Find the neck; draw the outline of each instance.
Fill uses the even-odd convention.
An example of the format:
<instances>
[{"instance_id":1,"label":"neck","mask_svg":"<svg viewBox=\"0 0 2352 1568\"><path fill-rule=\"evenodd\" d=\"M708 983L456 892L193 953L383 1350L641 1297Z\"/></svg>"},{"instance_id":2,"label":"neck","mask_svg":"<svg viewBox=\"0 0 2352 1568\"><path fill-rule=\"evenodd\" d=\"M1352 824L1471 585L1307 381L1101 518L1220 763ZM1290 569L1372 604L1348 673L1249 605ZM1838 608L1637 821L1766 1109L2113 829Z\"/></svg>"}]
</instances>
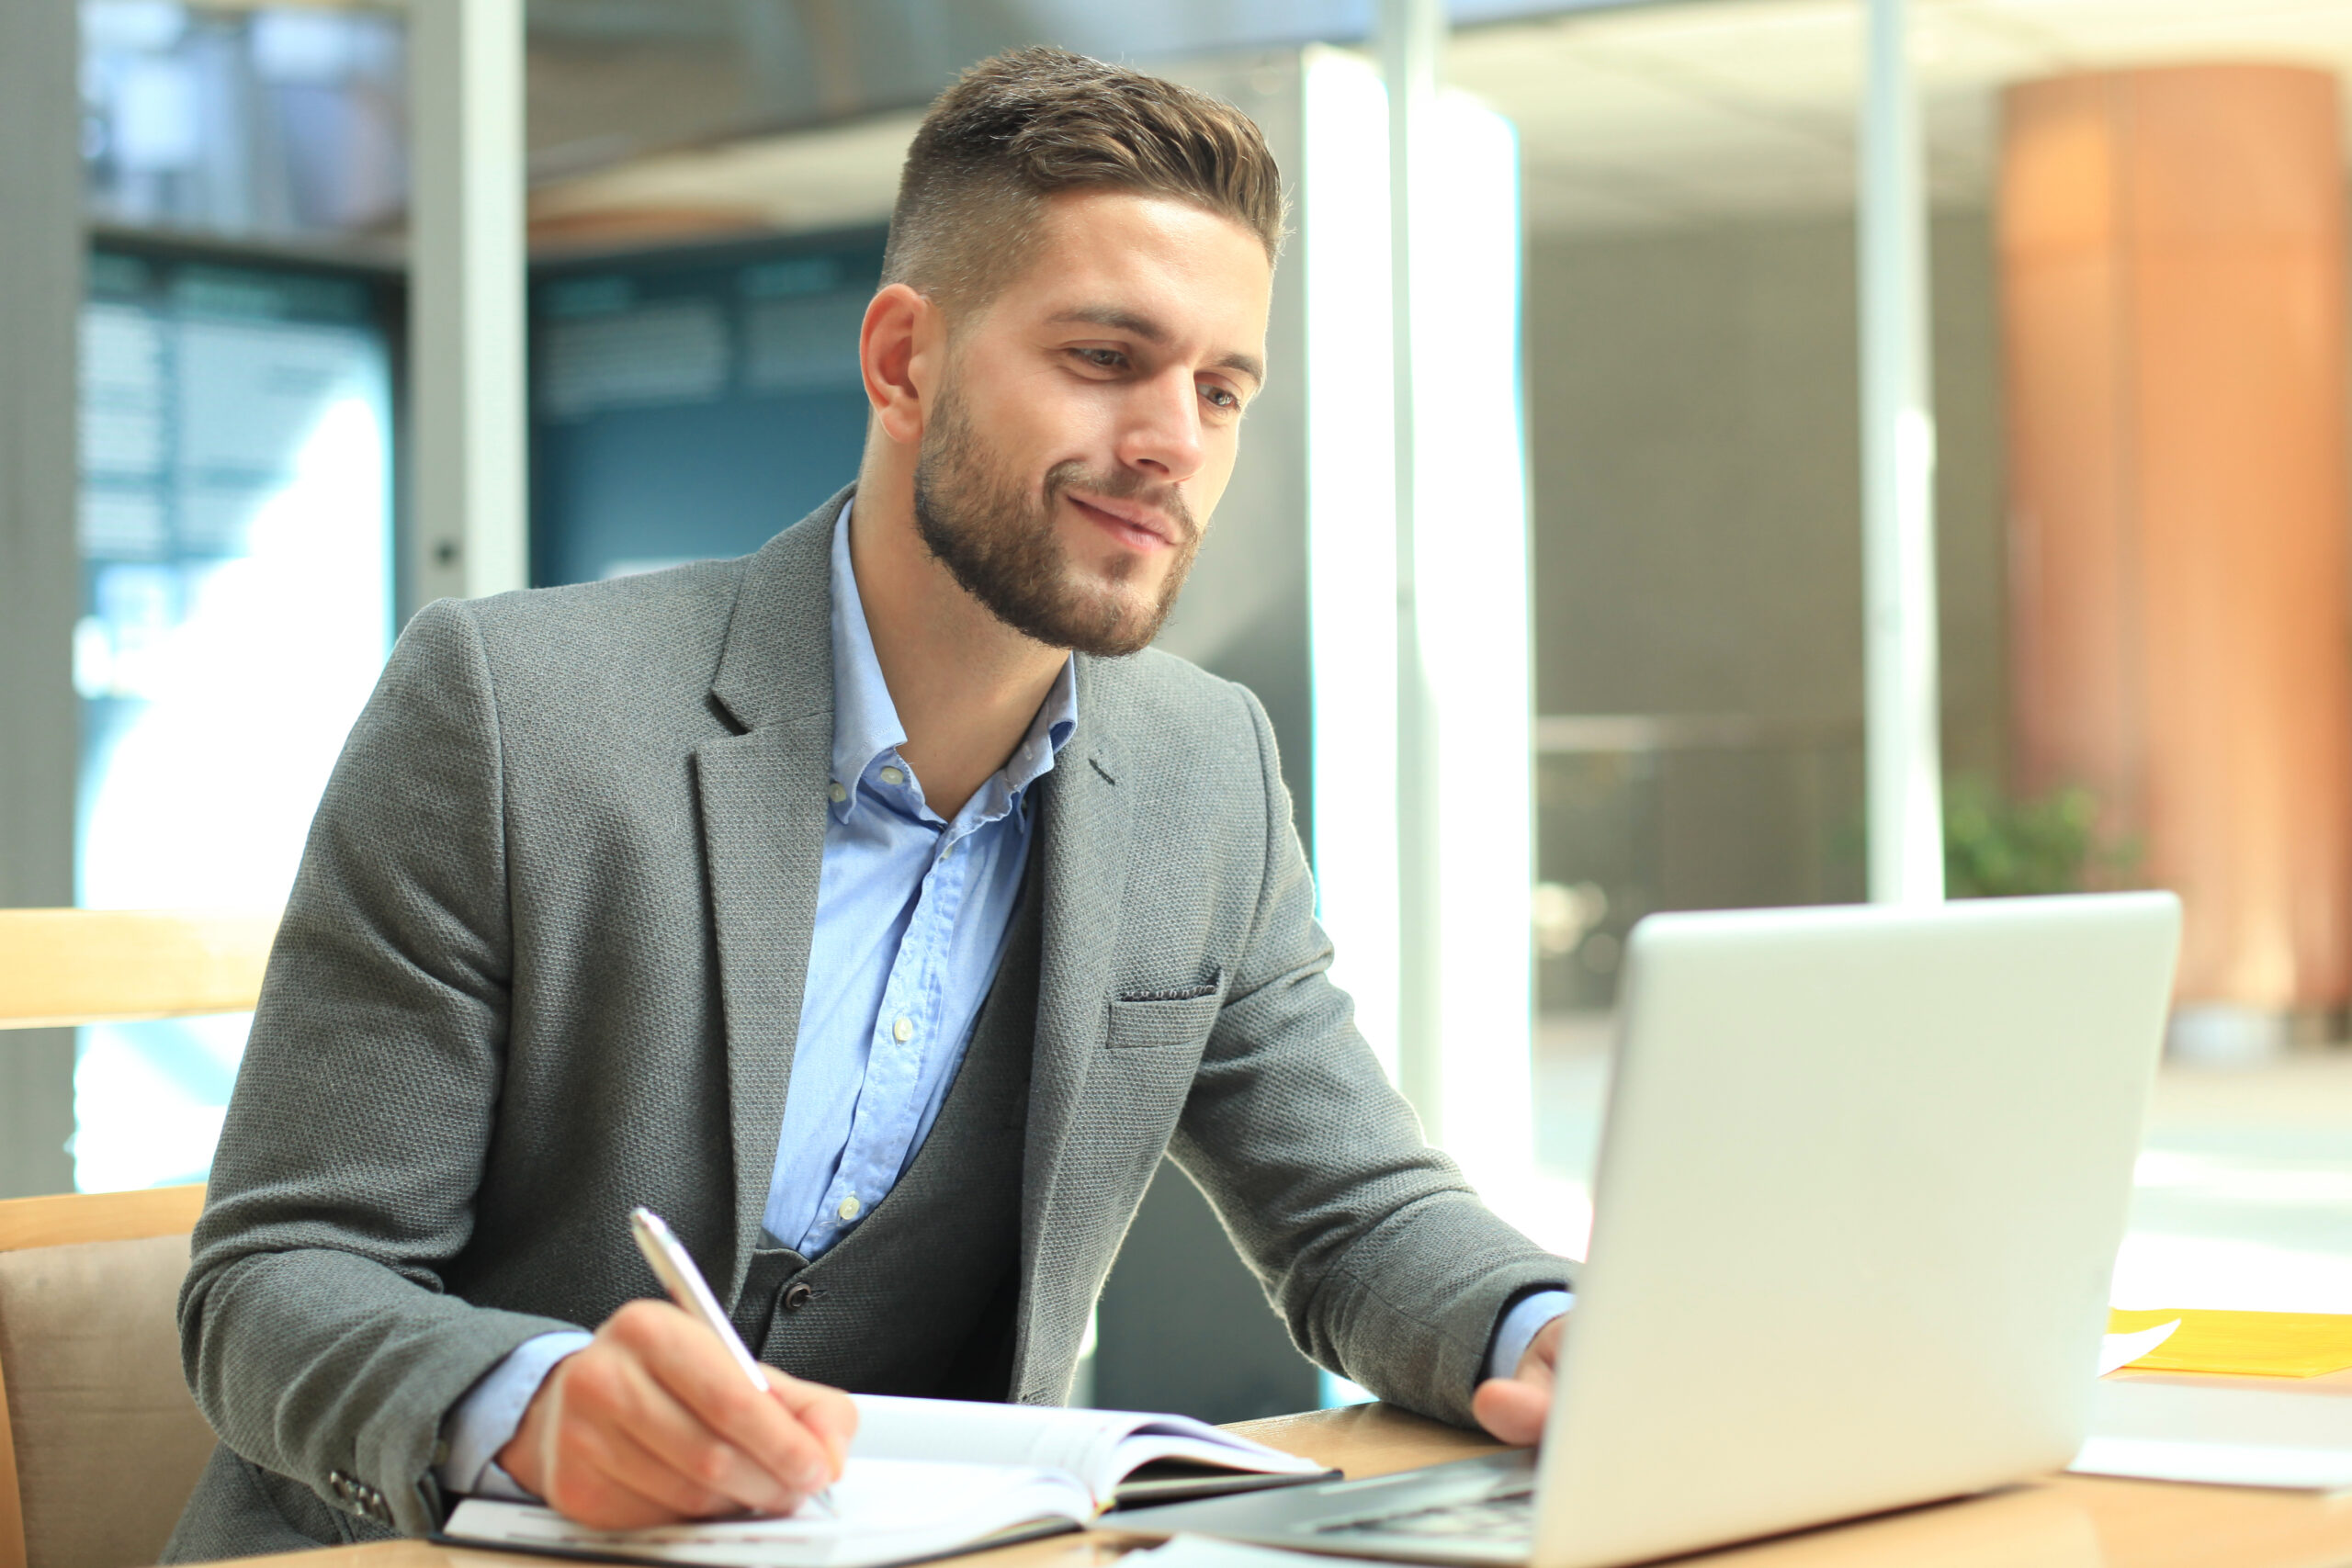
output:
<instances>
[{"instance_id":1,"label":"neck","mask_svg":"<svg viewBox=\"0 0 2352 1568\"><path fill-rule=\"evenodd\" d=\"M914 523L912 473L906 465L871 455L861 474L850 524L850 558L879 667L908 739L899 750L933 811L950 819L989 776L1001 768L1027 730L1069 655L1013 632L964 590L922 543Z\"/></svg>"}]
</instances>

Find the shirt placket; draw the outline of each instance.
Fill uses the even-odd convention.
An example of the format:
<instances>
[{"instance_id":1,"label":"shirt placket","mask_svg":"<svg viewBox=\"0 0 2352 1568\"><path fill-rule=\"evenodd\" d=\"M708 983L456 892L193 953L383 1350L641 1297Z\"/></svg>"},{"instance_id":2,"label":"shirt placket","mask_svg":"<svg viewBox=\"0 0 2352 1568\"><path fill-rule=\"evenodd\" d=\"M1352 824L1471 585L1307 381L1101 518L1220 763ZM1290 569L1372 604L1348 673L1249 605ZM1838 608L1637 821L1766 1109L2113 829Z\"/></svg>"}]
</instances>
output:
<instances>
[{"instance_id":1,"label":"shirt placket","mask_svg":"<svg viewBox=\"0 0 2352 1568\"><path fill-rule=\"evenodd\" d=\"M971 855L967 841L944 830L921 886L916 907L890 972L872 1032L867 1066L847 1142L816 1220L820 1245L831 1245L895 1184L928 1095L922 1093L925 1063L935 1048L944 999L943 976L955 927L965 899Z\"/></svg>"}]
</instances>

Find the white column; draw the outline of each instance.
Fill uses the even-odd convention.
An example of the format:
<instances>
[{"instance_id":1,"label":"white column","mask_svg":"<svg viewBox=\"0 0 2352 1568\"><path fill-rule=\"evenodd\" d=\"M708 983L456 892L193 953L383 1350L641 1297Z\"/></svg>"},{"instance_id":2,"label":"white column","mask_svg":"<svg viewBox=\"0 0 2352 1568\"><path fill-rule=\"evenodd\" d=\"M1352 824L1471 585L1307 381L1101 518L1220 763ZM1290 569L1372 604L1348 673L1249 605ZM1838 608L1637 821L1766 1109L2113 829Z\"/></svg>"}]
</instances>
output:
<instances>
[{"instance_id":1,"label":"white column","mask_svg":"<svg viewBox=\"0 0 2352 1568\"><path fill-rule=\"evenodd\" d=\"M406 597L414 604L447 596L472 597L526 586L528 581L525 374L525 267L522 0L414 0L410 9L412 148L410 338L412 544Z\"/></svg>"},{"instance_id":2,"label":"white column","mask_svg":"<svg viewBox=\"0 0 2352 1568\"><path fill-rule=\"evenodd\" d=\"M1521 400L1521 244L1518 137L1510 120L1461 94L1442 94L1423 131L1423 146L1444 178L1425 184L1417 223L1414 330L1419 386L1413 433L1414 601L1425 708L1424 764L1434 784L1421 826L1435 871L1439 1127L1442 1140L1498 1211L1529 1227L1523 1206L1532 1161L1532 696L1526 471Z\"/></svg>"},{"instance_id":3,"label":"white column","mask_svg":"<svg viewBox=\"0 0 2352 1568\"><path fill-rule=\"evenodd\" d=\"M1925 191L1917 107L1905 53L1907 0L1870 0L1866 80L1860 136L1859 219L1863 474L1869 888L1874 902L1936 902L1943 897L1937 615L1933 491L1936 439L1930 385Z\"/></svg>"},{"instance_id":4,"label":"white column","mask_svg":"<svg viewBox=\"0 0 2352 1568\"><path fill-rule=\"evenodd\" d=\"M82 209L77 11L67 0L11 0L0 5L0 905L65 906L74 902L74 833L80 718L71 674L72 635L82 595L75 522L78 498L77 373L85 242ZM0 1199L70 1190L74 1168L64 1148L73 1130L73 1030L0 1031Z\"/></svg>"},{"instance_id":5,"label":"white column","mask_svg":"<svg viewBox=\"0 0 2352 1568\"><path fill-rule=\"evenodd\" d=\"M1303 130L1293 250L1283 265L1304 272L1310 657L1313 719L1316 872L1320 916L1334 945L1333 979L1354 998L1357 1022L1394 1082L1403 1083L1399 1056L1398 567L1395 381L1392 366L1389 186L1385 99L1381 75L1356 54L1314 46L1303 53Z\"/></svg>"},{"instance_id":6,"label":"white column","mask_svg":"<svg viewBox=\"0 0 2352 1568\"><path fill-rule=\"evenodd\" d=\"M1440 1141L1443 1122L1440 932L1438 918L1434 702L1421 652L1416 569L1418 385L1414 331L1418 201L1424 194L1423 145L1433 109L1446 25L1442 0L1380 0L1379 53L1386 89L1389 189L1396 594L1398 948L1396 979L1398 1084Z\"/></svg>"},{"instance_id":7,"label":"white column","mask_svg":"<svg viewBox=\"0 0 2352 1568\"><path fill-rule=\"evenodd\" d=\"M1516 132L1502 116L1438 86L1446 19L1439 0L1383 0L1381 44L1388 117L1395 540L1398 1080L1430 1132L1507 1217L1524 1207L1532 1165L1532 768L1525 470L1521 400L1519 190Z\"/></svg>"}]
</instances>

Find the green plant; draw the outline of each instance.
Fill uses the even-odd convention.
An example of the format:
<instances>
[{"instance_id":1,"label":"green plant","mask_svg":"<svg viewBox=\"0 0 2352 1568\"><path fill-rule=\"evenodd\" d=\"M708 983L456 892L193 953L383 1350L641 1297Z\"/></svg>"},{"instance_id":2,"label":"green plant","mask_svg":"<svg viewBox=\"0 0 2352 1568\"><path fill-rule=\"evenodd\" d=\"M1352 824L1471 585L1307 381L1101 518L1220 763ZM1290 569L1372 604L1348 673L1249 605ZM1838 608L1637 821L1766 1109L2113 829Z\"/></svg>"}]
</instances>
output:
<instances>
[{"instance_id":1,"label":"green plant","mask_svg":"<svg viewBox=\"0 0 2352 1568\"><path fill-rule=\"evenodd\" d=\"M2033 799L2011 799L1986 779L1970 774L1947 781L1944 800L1944 840L1947 896L1953 897L2010 897L2073 892L2120 886L2140 859L2136 842L2107 840L2098 829L2098 800L2086 787L2068 786Z\"/></svg>"}]
</instances>

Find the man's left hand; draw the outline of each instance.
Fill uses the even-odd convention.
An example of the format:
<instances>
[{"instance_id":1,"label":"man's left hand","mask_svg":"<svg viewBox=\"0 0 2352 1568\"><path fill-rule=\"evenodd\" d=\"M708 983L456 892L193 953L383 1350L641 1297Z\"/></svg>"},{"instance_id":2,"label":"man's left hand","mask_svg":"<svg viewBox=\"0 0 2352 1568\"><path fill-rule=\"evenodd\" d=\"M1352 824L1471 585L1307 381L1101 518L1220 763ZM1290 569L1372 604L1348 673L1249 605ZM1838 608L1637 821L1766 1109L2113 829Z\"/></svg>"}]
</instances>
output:
<instances>
[{"instance_id":1,"label":"man's left hand","mask_svg":"<svg viewBox=\"0 0 2352 1568\"><path fill-rule=\"evenodd\" d=\"M1474 1393L1474 1413L1480 1423L1492 1436L1507 1443L1526 1447L1540 1440L1552 1401L1558 1350L1568 1314L1564 1314L1544 1325L1533 1337L1511 1377L1487 1379Z\"/></svg>"}]
</instances>

